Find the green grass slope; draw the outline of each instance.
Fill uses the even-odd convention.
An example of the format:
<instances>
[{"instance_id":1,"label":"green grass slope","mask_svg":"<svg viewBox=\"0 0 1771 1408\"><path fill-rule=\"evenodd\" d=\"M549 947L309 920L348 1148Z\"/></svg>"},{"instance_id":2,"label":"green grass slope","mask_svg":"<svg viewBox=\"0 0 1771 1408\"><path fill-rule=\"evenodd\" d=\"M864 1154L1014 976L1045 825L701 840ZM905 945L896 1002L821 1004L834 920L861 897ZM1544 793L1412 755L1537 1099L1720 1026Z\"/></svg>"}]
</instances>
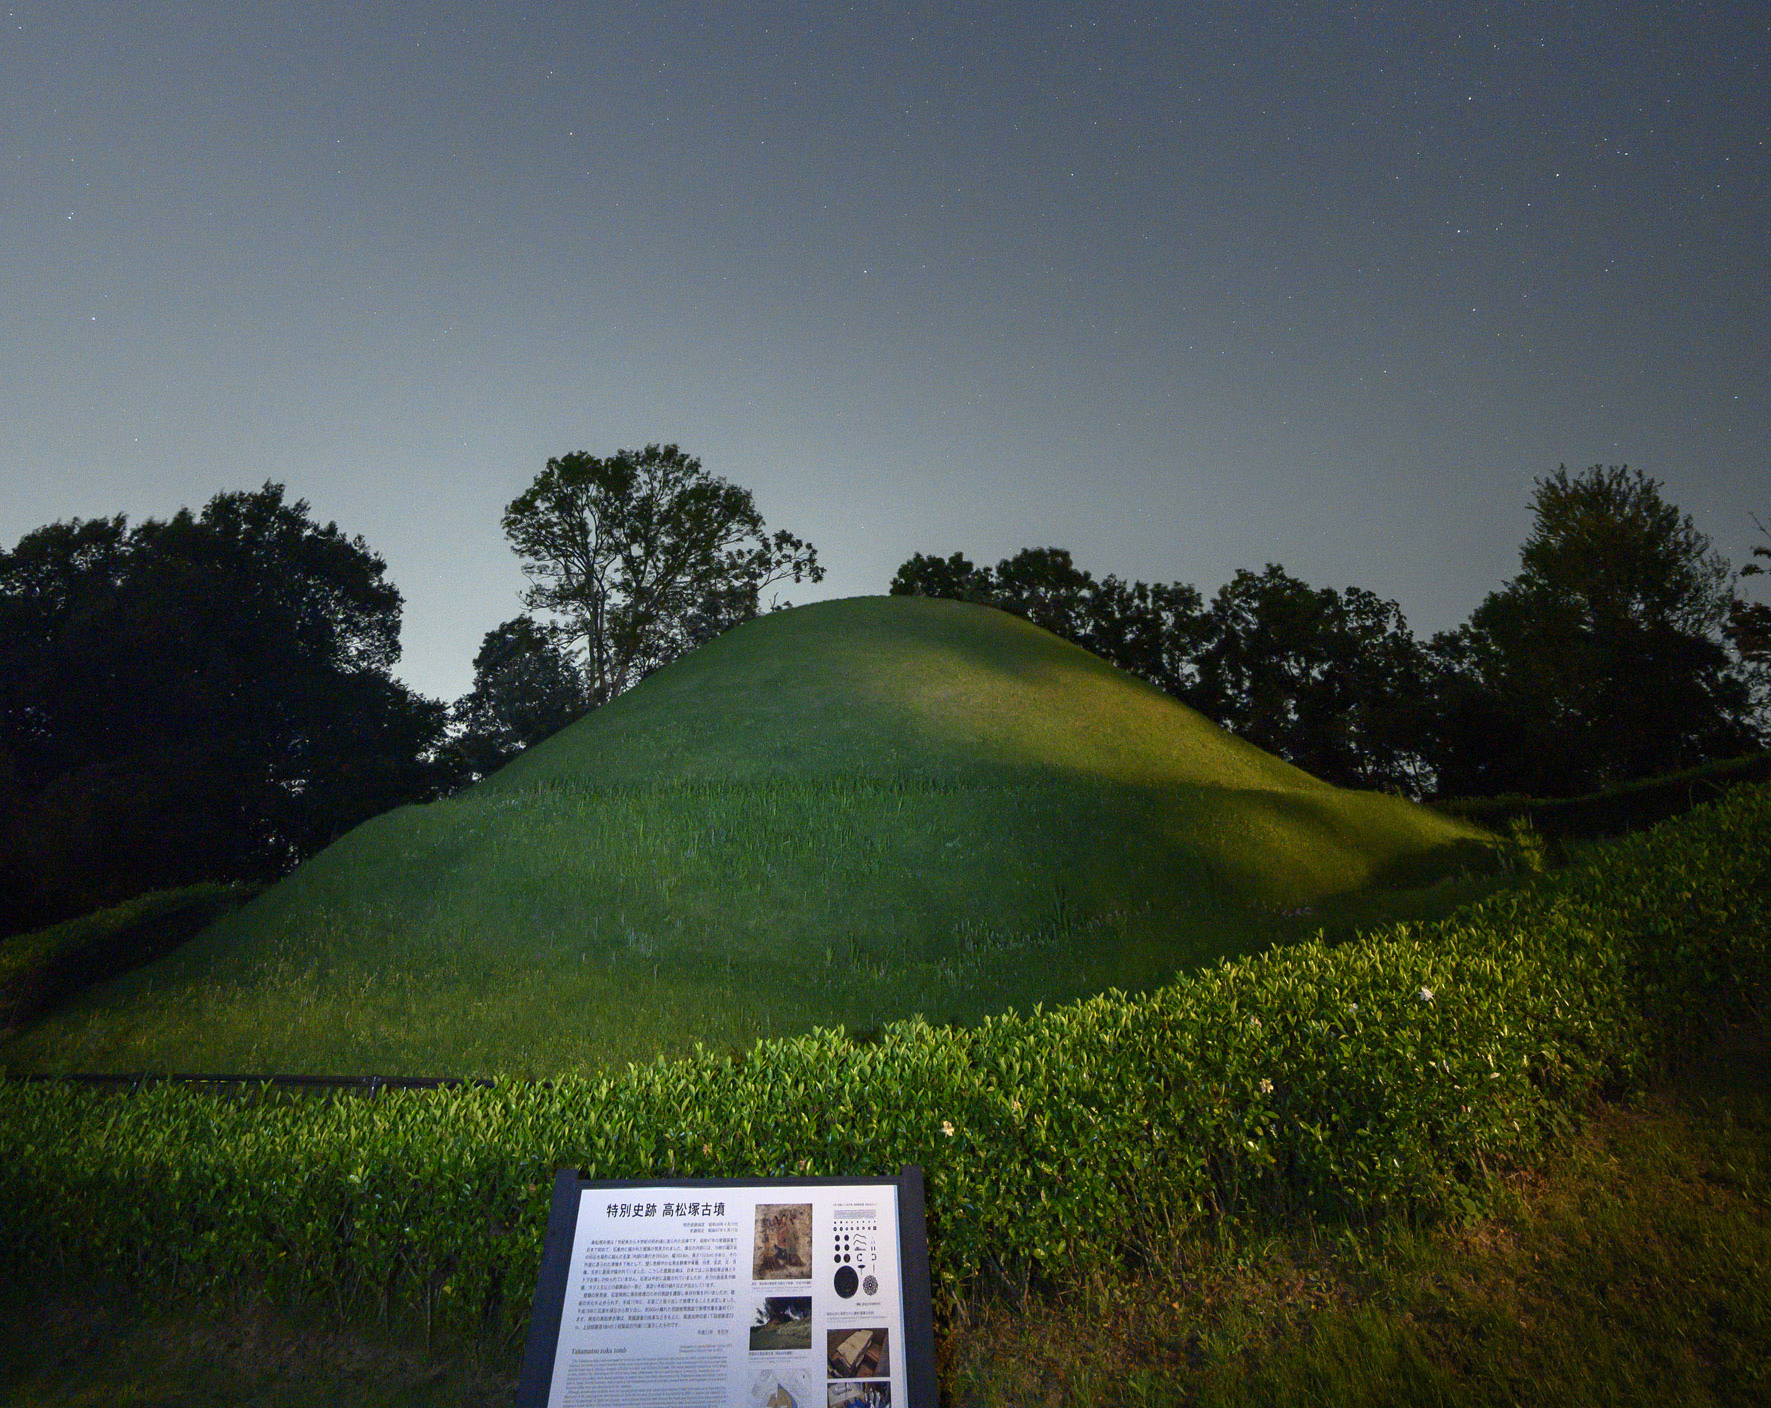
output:
<instances>
[{"instance_id":1,"label":"green grass slope","mask_svg":"<svg viewBox=\"0 0 1771 1408\"><path fill-rule=\"evenodd\" d=\"M174 950L226 912L245 902L259 886L238 884L206 884L144 894L107 909L67 920L44 929L0 938L0 1034L27 1023L37 1015L64 1002L71 995Z\"/></svg>"},{"instance_id":2,"label":"green grass slope","mask_svg":"<svg viewBox=\"0 0 1771 1408\"><path fill-rule=\"evenodd\" d=\"M1337 790L1237 739L1145 684L1018 618L967 604L890 596L823 602L754 620L678 661L454 800L392 812L362 826L172 956L97 990L0 1046L0 1062L21 1069L544 1074L839 1024L858 1031L911 1013L949 1022L1116 986L1142 987L1229 952L1261 946L1307 922L1275 916L1383 884L1423 884L1486 855L1485 832L1392 797Z\"/></svg>"}]
</instances>

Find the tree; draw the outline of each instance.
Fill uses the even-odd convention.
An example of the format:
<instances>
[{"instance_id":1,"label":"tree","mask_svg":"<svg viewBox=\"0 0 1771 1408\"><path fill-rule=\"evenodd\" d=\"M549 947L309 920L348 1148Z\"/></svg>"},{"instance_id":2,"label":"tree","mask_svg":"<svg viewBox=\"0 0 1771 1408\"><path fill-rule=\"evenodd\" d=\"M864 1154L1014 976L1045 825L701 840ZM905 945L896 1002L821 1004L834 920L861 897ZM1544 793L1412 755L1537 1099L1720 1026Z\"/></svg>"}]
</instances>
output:
<instances>
[{"instance_id":1,"label":"tree","mask_svg":"<svg viewBox=\"0 0 1771 1408\"><path fill-rule=\"evenodd\" d=\"M1232 732L1335 785L1421 793L1427 781L1418 702L1429 668L1397 604L1358 587L1315 589L1271 563L1261 574L1242 569L1214 595L1197 664L1198 682L1193 692L1197 707Z\"/></svg>"},{"instance_id":2,"label":"tree","mask_svg":"<svg viewBox=\"0 0 1771 1408\"><path fill-rule=\"evenodd\" d=\"M944 559L917 553L901 565L888 587L891 594L932 596L989 605L1021 616L1179 697L1186 697L1196 678L1191 663L1197 649L1202 616L1200 595L1191 585L1126 583L1111 575L1097 582L1088 572L1076 568L1067 549L1026 548L992 568L974 566L961 552Z\"/></svg>"},{"instance_id":3,"label":"tree","mask_svg":"<svg viewBox=\"0 0 1771 1408\"><path fill-rule=\"evenodd\" d=\"M994 582L989 568L977 568L959 551L945 559L917 553L900 566L888 586L888 593L895 595L916 595L989 604L993 600Z\"/></svg>"},{"instance_id":4,"label":"tree","mask_svg":"<svg viewBox=\"0 0 1771 1408\"><path fill-rule=\"evenodd\" d=\"M1752 602L1737 597L1730 607L1730 616L1726 634L1743 660L1760 669L1771 668L1771 604ZM1755 561L1740 568L1740 576L1767 575L1767 569ZM1751 549L1751 556L1771 560L1771 546L1756 543ZM1754 522L1761 535L1771 541L1771 531L1755 517Z\"/></svg>"},{"instance_id":5,"label":"tree","mask_svg":"<svg viewBox=\"0 0 1771 1408\"><path fill-rule=\"evenodd\" d=\"M991 603L1064 638L1083 643L1089 638L1097 624L1096 611L1097 584L1090 573L1074 567L1070 551L1054 547L1023 549L1013 557L998 562L991 583Z\"/></svg>"},{"instance_id":6,"label":"tree","mask_svg":"<svg viewBox=\"0 0 1771 1408\"><path fill-rule=\"evenodd\" d=\"M1095 653L1195 708L1199 702L1198 662L1208 624L1201 595L1195 587L1181 583L1125 583L1110 573L1096 585L1088 607L1089 628L1080 643Z\"/></svg>"},{"instance_id":7,"label":"tree","mask_svg":"<svg viewBox=\"0 0 1771 1408\"><path fill-rule=\"evenodd\" d=\"M1360 588L1316 591L1271 564L1263 574L1242 571L1217 594L1209 610L1191 584L1126 582L1112 575L1099 580L1075 566L1069 551L1050 547L1024 549L991 569L975 567L962 553L943 559L917 554L902 565L890 585L893 593L954 597L1016 613L1145 680L1225 726L1323 778L1344 785L1421 793L1428 781L1423 732L1429 721L1420 701L1429 663L1396 605Z\"/></svg>"},{"instance_id":8,"label":"tree","mask_svg":"<svg viewBox=\"0 0 1771 1408\"><path fill-rule=\"evenodd\" d=\"M1748 684L1725 650L1721 633L1734 608L1729 567L1687 516L1663 498L1659 483L1629 468L1595 465L1575 476L1562 467L1535 485L1533 531L1521 549L1519 575L1483 600L1466 625L1433 642L1439 662L1437 767L1443 792L1570 795L1747 751L1759 743Z\"/></svg>"},{"instance_id":9,"label":"tree","mask_svg":"<svg viewBox=\"0 0 1771 1408\"><path fill-rule=\"evenodd\" d=\"M274 875L379 810L436 794L448 781L436 750L444 727L444 706L414 695L387 673L399 652L400 595L365 542L310 519L306 502L286 503L282 485L267 483L260 491L217 494L203 509L129 527L124 517L55 523L28 534L0 558L0 795L11 858L3 906L11 928L114 902L142 890L205 880Z\"/></svg>"},{"instance_id":10,"label":"tree","mask_svg":"<svg viewBox=\"0 0 1771 1408\"><path fill-rule=\"evenodd\" d=\"M505 622L486 633L476 658L473 688L454 705L451 718L460 731L455 744L475 776L486 776L519 753L557 732L587 711L582 678L567 652L560 647L549 631L525 615Z\"/></svg>"},{"instance_id":11,"label":"tree","mask_svg":"<svg viewBox=\"0 0 1771 1408\"><path fill-rule=\"evenodd\" d=\"M785 530L769 536L749 492L712 475L672 443L597 458L581 452L550 460L527 491L507 505L503 527L532 582L524 605L558 616L562 631L583 649L587 696L593 706L606 702L664 664L731 626L757 615L762 589L781 581L823 580L814 548Z\"/></svg>"}]
</instances>

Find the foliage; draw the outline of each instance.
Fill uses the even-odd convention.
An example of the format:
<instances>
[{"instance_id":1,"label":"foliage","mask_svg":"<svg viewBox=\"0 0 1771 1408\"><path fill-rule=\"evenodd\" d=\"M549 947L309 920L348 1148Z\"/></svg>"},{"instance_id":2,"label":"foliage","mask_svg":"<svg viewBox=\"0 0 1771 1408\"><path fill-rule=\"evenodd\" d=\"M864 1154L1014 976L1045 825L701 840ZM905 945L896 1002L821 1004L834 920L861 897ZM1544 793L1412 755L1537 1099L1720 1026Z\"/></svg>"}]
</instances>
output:
<instances>
[{"instance_id":1,"label":"foliage","mask_svg":"<svg viewBox=\"0 0 1771 1408\"><path fill-rule=\"evenodd\" d=\"M1389 1224L1355 1236L1309 1221L1189 1240L1176 1247L1169 1264L1057 1303L995 1304L945 1334L941 1386L957 1408L1420 1408L1714 1408L1763 1404L1771 1384L1771 1080L1771 1035L1727 1032L1695 1067L1629 1101L1610 1102L1532 1176L1508 1179L1481 1219L1425 1228Z\"/></svg>"},{"instance_id":2,"label":"foliage","mask_svg":"<svg viewBox=\"0 0 1771 1408\"><path fill-rule=\"evenodd\" d=\"M155 888L276 874L367 817L403 802L436 795L446 779L434 753L445 723L442 705L416 697L387 673L399 653L400 595L365 542L310 519L305 501L286 502L282 485L268 483L258 491L218 493L202 510L129 526L123 517L52 524L28 534L0 558L0 840L6 850L0 920L14 929L94 908Z\"/></svg>"},{"instance_id":3,"label":"foliage","mask_svg":"<svg viewBox=\"0 0 1771 1408\"><path fill-rule=\"evenodd\" d=\"M602 1079L323 1100L225 1099L166 1084L125 1096L17 1082L0 1089L0 1249L20 1275L35 1265L110 1267L168 1292L358 1306L407 1305L453 1331L518 1337L534 1285L553 1169L571 1164L598 1178L878 1174L912 1161L925 1167L936 1292L949 1308L989 1283L1081 1285L1099 1272L1161 1260L1177 1236L1215 1220L1303 1212L1343 1218L1475 1212L1494 1169L1533 1157L1597 1089L1640 1078L1657 1053L1700 1027L1764 1011L1771 994L1771 789L1755 786L1655 831L1606 845L1590 862L1432 925L1397 927L1337 948L1313 942L1198 973L1140 998L1116 994L951 1031L902 1022L864 1045L831 1031L759 1045L741 1060L708 1052Z\"/></svg>"},{"instance_id":4,"label":"foliage","mask_svg":"<svg viewBox=\"0 0 1771 1408\"><path fill-rule=\"evenodd\" d=\"M1240 736L1333 784L1423 795L1571 795L1737 755L1763 744L1766 701L1771 698L1771 608L1735 596L1728 567L1693 524L1642 473L1596 465L1576 476L1562 467L1535 486L1533 531L1522 548L1519 576L1486 597L1466 625L1419 644L1397 605L1361 588L1314 589L1270 563L1262 573L1240 570L1206 604L1191 586L1098 581L1057 547L1027 548L990 569L955 553L946 560L917 553L899 567L889 591L971 601L1019 614L1159 687Z\"/></svg>"},{"instance_id":5,"label":"foliage","mask_svg":"<svg viewBox=\"0 0 1771 1408\"><path fill-rule=\"evenodd\" d=\"M1619 835L1646 828L1680 814L1703 801L1716 800L1732 787L1745 783L1771 781L1771 753L1757 753L1741 758L1724 760L1575 797L1535 798L1508 793L1499 796L1434 800L1434 809L1497 831L1509 829L1514 821L1524 819L1547 838L1589 838Z\"/></svg>"},{"instance_id":6,"label":"foliage","mask_svg":"<svg viewBox=\"0 0 1771 1408\"><path fill-rule=\"evenodd\" d=\"M1526 874L1541 874L1548 868L1548 857L1545 839L1528 817L1516 816L1508 821L1508 843L1507 863L1509 867Z\"/></svg>"},{"instance_id":7,"label":"foliage","mask_svg":"<svg viewBox=\"0 0 1771 1408\"><path fill-rule=\"evenodd\" d=\"M1442 665L1440 742L1435 760L1442 791L1454 794L1518 791L1540 796L1569 795L1746 752L1759 743L1748 685L1729 658L1721 636L1733 604L1728 567L1689 518L1662 497L1659 484L1636 470L1596 465L1573 477L1563 467L1536 484L1533 531L1521 550L1519 575L1485 599L1465 626L1434 641Z\"/></svg>"},{"instance_id":8,"label":"foliage","mask_svg":"<svg viewBox=\"0 0 1771 1408\"><path fill-rule=\"evenodd\" d=\"M917 553L901 565L889 586L889 594L937 597L995 607L1017 615L1187 702L1195 702L1190 692L1197 679L1193 661L1201 642L1203 618L1198 590L1183 584L1127 583L1110 574L1100 581L1075 565L1067 549L1027 548L991 567L975 567L959 552L944 560Z\"/></svg>"},{"instance_id":9,"label":"foliage","mask_svg":"<svg viewBox=\"0 0 1771 1408\"><path fill-rule=\"evenodd\" d=\"M1731 604L1726 636L1744 662L1754 670L1762 694L1771 696L1771 636L1771 603L1754 602L1738 597ZM1740 569L1741 577L1766 575L1768 570L1757 562L1749 562ZM1750 556L1771 561L1771 545L1754 544ZM1761 536L1771 540L1771 529L1755 518Z\"/></svg>"},{"instance_id":10,"label":"foliage","mask_svg":"<svg viewBox=\"0 0 1771 1408\"><path fill-rule=\"evenodd\" d=\"M1428 778L1423 745L1426 717L1419 704L1428 672L1427 661L1396 604L1358 587L1314 589L1270 563L1262 574L1241 570L1212 598L1197 668L1196 706L1229 730L1335 785L1422 794Z\"/></svg>"},{"instance_id":11,"label":"foliage","mask_svg":"<svg viewBox=\"0 0 1771 1408\"><path fill-rule=\"evenodd\" d=\"M1730 1033L1692 1070L1636 1099L1607 1103L1537 1171L1502 1181L1479 1220L1454 1219L1430 1228L1383 1222L1362 1233L1307 1218L1235 1229L1212 1225L1167 1247L1164 1261L1055 1297L994 1296L937 1325L937 1374L952 1408L1206 1408L1206 1404L1511 1406L1527 1400L1540 1408L1701 1408L1763 1401L1771 1350L1771 1043ZM34 1279L24 1286L0 1282L0 1381L32 1408L66 1405L303 1408L319 1403L381 1408L454 1408L512 1401L521 1346L482 1339L421 1349L424 1328L409 1317L222 1306L134 1294L114 1281Z\"/></svg>"},{"instance_id":12,"label":"foliage","mask_svg":"<svg viewBox=\"0 0 1771 1408\"><path fill-rule=\"evenodd\" d=\"M580 717L588 707L582 680L568 653L557 644L551 632L526 616L510 620L487 632L474 662L475 674L472 689L452 706L451 721L458 731L451 744L464 758L467 771L475 778L490 774L528 747L547 738Z\"/></svg>"},{"instance_id":13,"label":"foliage","mask_svg":"<svg viewBox=\"0 0 1771 1408\"><path fill-rule=\"evenodd\" d=\"M560 616L567 636L583 644L589 702L599 706L634 685L647 674L758 612L761 590L777 581L822 581L814 547L782 529L769 537L750 492L705 472L700 461L671 444L655 444L601 458L581 452L550 460L527 491L507 505L503 527L533 582L524 604Z\"/></svg>"},{"instance_id":14,"label":"foliage","mask_svg":"<svg viewBox=\"0 0 1771 1408\"><path fill-rule=\"evenodd\" d=\"M1397 605L1358 587L1314 589L1270 563L1262 574L1240 570L1214 597L1208 609L1191 585L1126 583L1111 575L1099 581L1074 565L1068 550L1026 548L992 568L977 568L959 552L944 560L916 553L900 567L889 588L892 594L944 597L997 607L1022 617L1147 681L1245 739L1332 784L1422 795L1430 782L1424 738L1431 719L1420 705L1429 665Z\"/></svg>"},{"instance_id":15,"label":"foliage","mask_svg":"<svg viewBox=\"0 0 1771 1408\"><path fill-rule=\"evenodd\" d=\"M959 551L944 559L917 552L899 567L888 587L890 595L914 595L973 602L979 604L991 604L994 580L991 569L977 567Z\"/></svg>"}]
</instances>

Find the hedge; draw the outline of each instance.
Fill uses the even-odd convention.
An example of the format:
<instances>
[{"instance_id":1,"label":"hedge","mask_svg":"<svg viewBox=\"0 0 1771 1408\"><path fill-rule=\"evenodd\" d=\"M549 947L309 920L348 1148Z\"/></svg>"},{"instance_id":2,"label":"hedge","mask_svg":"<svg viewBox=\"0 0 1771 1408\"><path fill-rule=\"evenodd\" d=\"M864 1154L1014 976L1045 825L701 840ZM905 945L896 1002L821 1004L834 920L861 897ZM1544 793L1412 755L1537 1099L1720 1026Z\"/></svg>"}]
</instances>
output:
<instances>
[{"instance_id":1,"label":"hedge","mask_svg":"<svg viewBox=\"0 0 1771 1408\"><path fill-rule=\"evenodd\" d=\"M1624 784L1603 791L1570 797L1539 798L1519 794L1438 800L1431 804L1438 811L1501 832L1514 820L1527 821L1547 837L1572 839L1616 836L1651 826L1681 814L1699 803L1716 800L1738 785L1771 781L1771 753L1763 752Z\"/></svg>"},{"instance_id":2,"label":"hedge","mask_svg":"<svg viewBox=\"0 0 1771 1408\"><path fill-rule=\"evenodd\" d=\"M553 1170L573 1164L598 1177L872 1174L925 1166L936 1293L948 1310L998 1280L1058 1285L1165 1256L1177 1232L1248 1213L1431 1216L1475 1209L1489 1169L1530 1158L1599 1090L1632 1083L1697 1024L1765 1013L1771 899L1771 789L1756 785L1659 828L1602 847L1586 862L1432 924L1400 925L1334 948L1318 940L1194 973L1145 996L1115 994L953 1031L905 1021L864 1045L831 1031L759 1045L741 1061L705 1052L599 1079L359 1096L230 1098L169 1084L123 1093L14 1081L0 1087L0 1256L15 1274L48 1265L125 1277L158 1293L417 1313L441 1331L520 1337L537 1271Z\"/></svg>"}]
</instances>

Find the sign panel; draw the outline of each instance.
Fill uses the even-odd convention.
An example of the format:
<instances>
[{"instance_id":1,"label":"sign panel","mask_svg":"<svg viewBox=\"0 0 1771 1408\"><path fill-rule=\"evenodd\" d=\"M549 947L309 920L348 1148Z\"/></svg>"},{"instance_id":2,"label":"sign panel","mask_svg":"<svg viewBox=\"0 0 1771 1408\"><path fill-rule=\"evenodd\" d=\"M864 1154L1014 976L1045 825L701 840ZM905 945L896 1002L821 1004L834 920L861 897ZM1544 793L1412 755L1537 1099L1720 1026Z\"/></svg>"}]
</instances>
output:
<instances>
[{"instance_id":1,"label":"sign panel","mask_svg":"<svg viewBox=\"0 0 1771 1408\"><path fill-rule=\"evenodd\" d=\"M592 1181L566 1169L558 1174L517 1400L518 1408L936 1408L933 1333L921 1170L911 1165L895 1178L853 1179Z\"/></svg>"}]
</instances>

